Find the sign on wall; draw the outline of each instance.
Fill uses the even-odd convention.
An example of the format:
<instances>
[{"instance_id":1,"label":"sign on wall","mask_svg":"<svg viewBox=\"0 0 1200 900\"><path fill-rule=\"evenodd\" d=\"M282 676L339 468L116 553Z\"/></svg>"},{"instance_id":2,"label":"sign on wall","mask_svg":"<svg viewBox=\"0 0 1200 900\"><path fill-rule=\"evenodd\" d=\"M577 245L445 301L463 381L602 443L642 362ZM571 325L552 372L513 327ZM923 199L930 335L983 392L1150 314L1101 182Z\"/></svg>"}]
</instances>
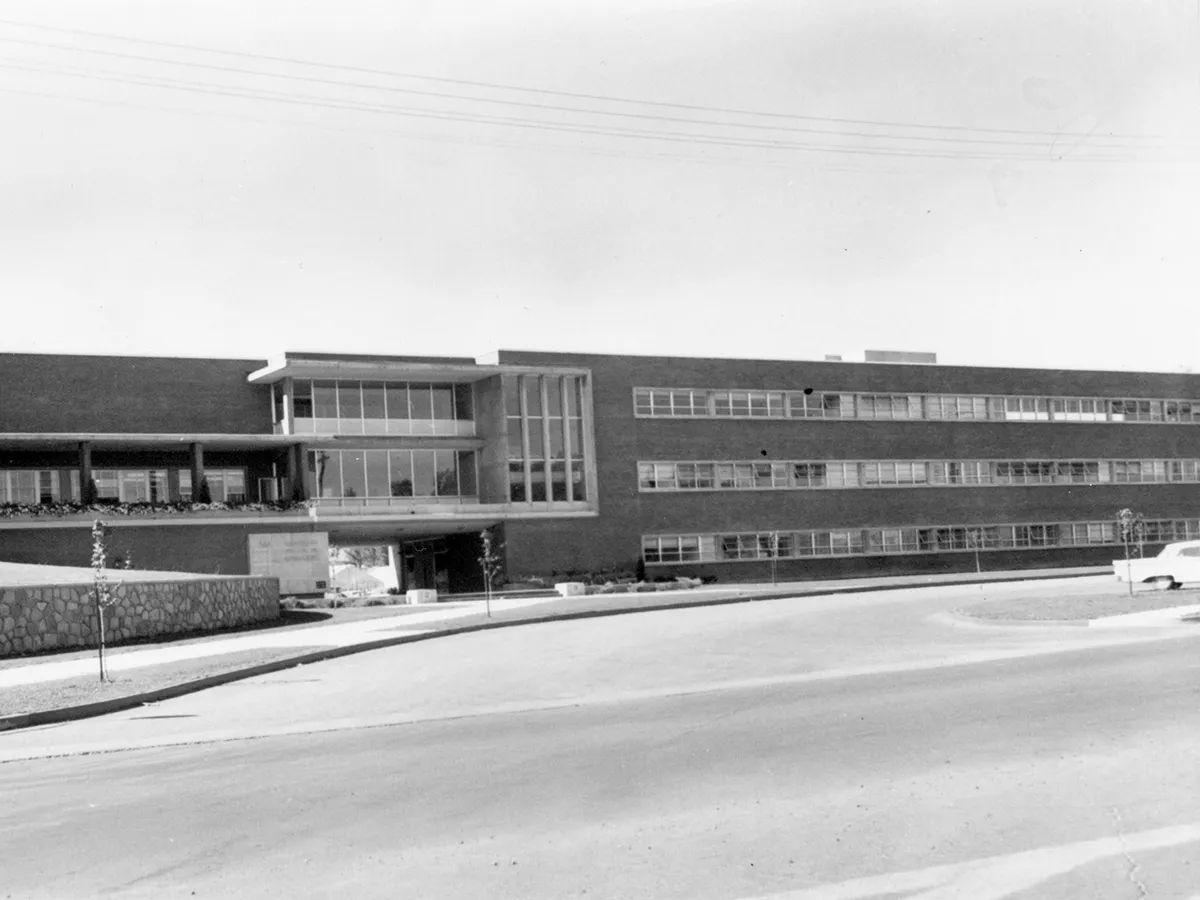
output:
<instances>
[{"instance_id":1,"label":"sign on wall","mask_svg":"<svg viewBox=\"0 0 1200 900\"><path fill-rule=\"evenodd\" d=\"M322 593L328 588L329 576L328 533L321 532L309 533L290 533L252 534L248 535L250 571L252 575L274 576L280 579L280 595Z\"/></svg>"}]
</instances>

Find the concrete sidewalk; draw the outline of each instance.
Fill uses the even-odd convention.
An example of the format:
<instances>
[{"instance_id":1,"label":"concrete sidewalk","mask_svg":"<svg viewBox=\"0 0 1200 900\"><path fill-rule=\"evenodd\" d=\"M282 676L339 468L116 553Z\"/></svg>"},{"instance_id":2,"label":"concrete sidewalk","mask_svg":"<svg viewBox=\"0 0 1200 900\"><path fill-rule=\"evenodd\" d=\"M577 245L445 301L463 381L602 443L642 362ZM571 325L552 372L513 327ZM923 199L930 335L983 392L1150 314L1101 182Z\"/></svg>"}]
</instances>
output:
<instances>
[{"instance_id":1,"label":"concrete sidewalk","mask_svg":"<svg viewBox=\"0 0 1200 900\"><path fill-rule=\"evenodd\" d=\"M370 644L393 638L434 633L467 624L506 623L516 620L595 615L748 600L811 596L866 591L1104 575L1111 575L1111 567L1084 568L933 575L894 576L830 581L769 584L710 585L695 589L664 592L601 594L572 598L520 598L492 600L493 619L483 619L484 604L478 601L467 604L438 604L423 612L413 612L411 606L396 607L396 614L354 622L283 627L241 634L217 635L197 640L121 650L107 656L107 666L112 673L150 666L261 649L302 648L338 648ZM54 655L31 657L28 663L0 668L0 688L93 676L96 664L93 654L81 658L61 659Z\"/></svg>"}]
</instances>

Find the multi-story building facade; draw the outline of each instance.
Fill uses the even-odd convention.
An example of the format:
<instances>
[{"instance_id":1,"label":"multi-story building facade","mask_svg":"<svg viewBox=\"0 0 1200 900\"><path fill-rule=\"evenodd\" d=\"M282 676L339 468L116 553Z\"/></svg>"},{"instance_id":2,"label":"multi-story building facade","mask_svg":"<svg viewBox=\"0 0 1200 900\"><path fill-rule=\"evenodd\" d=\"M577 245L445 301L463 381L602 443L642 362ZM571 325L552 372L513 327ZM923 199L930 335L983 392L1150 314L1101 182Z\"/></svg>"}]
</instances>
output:
<instances>
[{"instance_id":1,"label":"multi-story building facade","mask_svg":"<svg viewBox=\"0 0 1200 900\"><path fill-rule=\"evenodd\" d=\"M251 535L322 534L335 544L392 545L402 587L436 587L448 593L479 588L478 534L500 525L509 576L634 569L640 558L649 575L712 574L723 580L787 579L972 568L1012 568L1103 563L1118 554L1117 510L1129 508L1145 516L1147 551L1169 540L1200 536L1200 376L868 363L652 358L502 351L479 359L288 354L275 361L0 355L0 560L86 565L95 504L112 530L112 546L141 567L235 574L254 569Z\"/></svg>"}]
</instances>

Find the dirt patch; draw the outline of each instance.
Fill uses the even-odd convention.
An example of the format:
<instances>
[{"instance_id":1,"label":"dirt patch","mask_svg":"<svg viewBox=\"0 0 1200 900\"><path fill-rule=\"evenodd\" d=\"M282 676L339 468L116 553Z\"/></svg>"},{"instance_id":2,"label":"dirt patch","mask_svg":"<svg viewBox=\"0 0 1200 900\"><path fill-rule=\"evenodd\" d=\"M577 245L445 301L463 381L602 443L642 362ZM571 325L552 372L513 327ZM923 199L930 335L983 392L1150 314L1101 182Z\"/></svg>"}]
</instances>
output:
<instances>
[{"instance_id":1,"label":"dirt patch","mask_svg":"<svg viewBox=\"0 0 1200 900\"><path fill-rule=\"evenodd\" d=\"M1041 597L1016 597L982 602L954 610L957 614L989 620L1032 621L1083 621L1110 616L1141 612L1186 605L1200 604L1200 588L1183 590L1163 591L1136 587L1131 597L1127 585L1119 583L1110 588L1082 594L1051 594Z\"/></svg>"},{"instance_id":2,"label":"dirt patch","mask_svg":"<svg viewBox=\"0 0 1200 900\"><path fill-rule=\"evenodd\" d=\"M0 695L0 716L37 712L111 700L169 687L204 678L296 656L322 649L314 646L264 649L225 654L211 657L113 672L109 683L100 683L98 669L92 674L36 684L5 687Z\"/></svg>"}]
</instances>

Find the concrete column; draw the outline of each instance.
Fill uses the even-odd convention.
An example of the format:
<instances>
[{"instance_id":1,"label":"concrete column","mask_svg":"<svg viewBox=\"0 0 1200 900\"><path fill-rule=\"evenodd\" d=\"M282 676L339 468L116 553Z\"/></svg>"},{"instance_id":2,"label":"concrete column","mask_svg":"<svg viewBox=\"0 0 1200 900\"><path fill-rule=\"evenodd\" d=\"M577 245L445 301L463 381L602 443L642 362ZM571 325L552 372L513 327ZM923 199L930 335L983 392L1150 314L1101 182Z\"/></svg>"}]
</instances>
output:
<instances>
[{"instance_id":1,"label":"concrete column","mask_svg":"<svg viewBox=\"0 0 1200 900\"><path fill-rule=\"evenodd\" d=\"M394 541L387 544L388 556L388 563L394 573L395 583L398 592L402 593L404 589L402 565L403 560L400 550L400 544Z\"/></svg>"},{"instance_id":2,"label":"concrete column","mask_svg":"<svg viewBox=\"0 0 1200 900\"><path fill-rule=\"evenodd\" d=\"M192 491L192 502L197 502L200 495L201 484L204 477L204 456L203 445L197 442L189 444Z\"/></svg>"},{"instance_id":3,"label":"concrete column","mask_svg":"<svg viewBox=\"0 0 1200 900\"><path fill-rule=\"evenodd\" d=\"M307 464L307 446L303 444L295 444L289 450L288 461L289 469L288 476L293 499L300 500L306 500L316 495L315 475L309 471Z\"/></svg>"},{"instance_id":4,"label":"concrete column","mask_svg":"<svg viewBox=\"0 0 1200 900\"><path fill-rule=\"evenodd\" d=\"M295 434L294 423L293 402L294 380L290 376L275 385L276 389L282 392L283 420L283 434Z\"/></svg>"},{"instance_id":5,"label":"concrete column","mask_svg":"<svg viewBox=\"0 0 1200 900\"><path fill-rule=\"evenodd\" d=\"M91 502L95 499L90 489L92 477L91 452L91 442L80 442L78 446L80 486L80 499L86 503Z\"/></svg>"}]
</instances>

